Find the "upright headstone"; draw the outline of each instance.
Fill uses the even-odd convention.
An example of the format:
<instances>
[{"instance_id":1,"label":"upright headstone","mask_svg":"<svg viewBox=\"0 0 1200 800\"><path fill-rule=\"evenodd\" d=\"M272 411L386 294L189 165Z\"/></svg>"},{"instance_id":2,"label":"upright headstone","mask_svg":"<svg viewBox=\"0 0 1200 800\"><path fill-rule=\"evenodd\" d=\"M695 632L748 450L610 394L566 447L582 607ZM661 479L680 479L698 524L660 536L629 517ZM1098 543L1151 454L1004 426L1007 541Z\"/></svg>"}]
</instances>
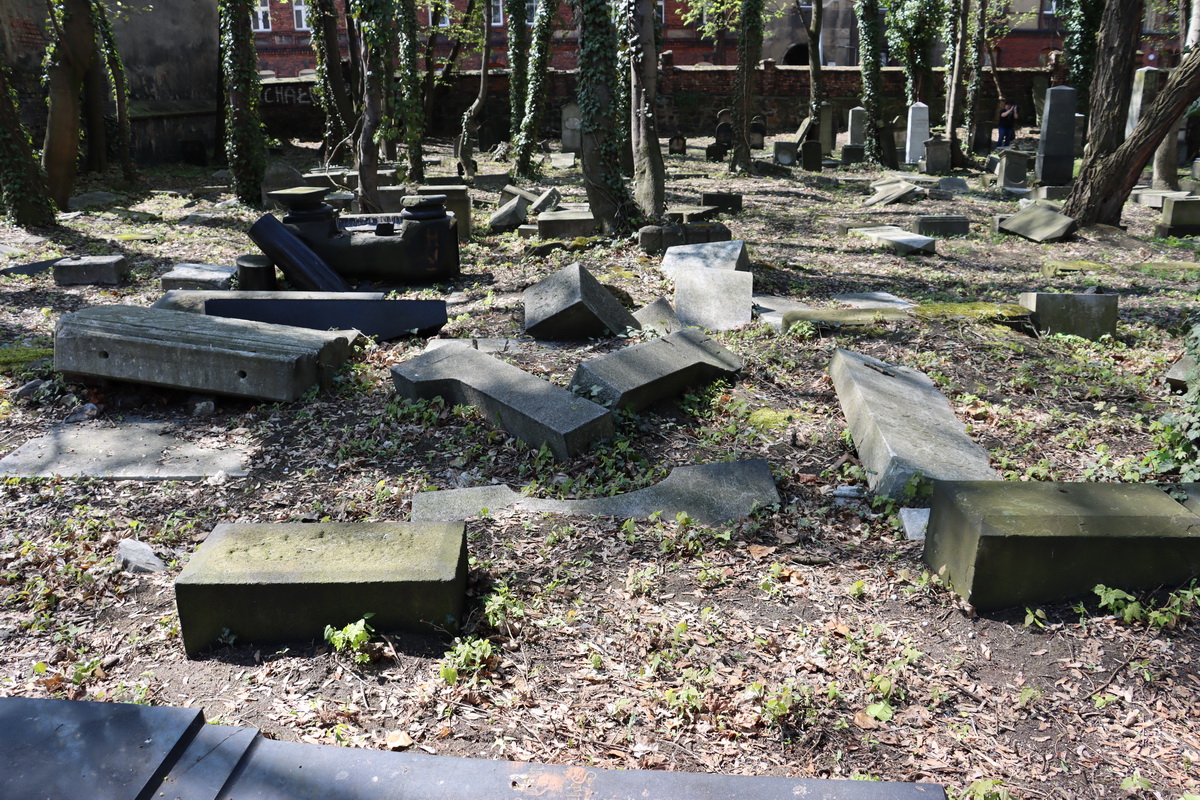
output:
<instances>
[{"instance_id":1,"label":"upright headstone","mask_svg":"<svg viewBox=\"0 0 1200 800\"><path fill-rule=\"evenodd\" d=\"M1035 169L1040 184L1051 186L1065 186L1073 181L1074 157L1074 132L1076 117L1075 113L1077 94L1076 89L1066 86L1057 86L1049 89L1046 93L1044 110Z\"/></svg>"},{"instance_id":2,"label":"upright headstone","mask_svg":"<svg viewBox=\"0 0 1200 800\"><path fill-rule=\"evenodd\" d=\"M803 142L801 149L801 165L804 170L809 171L820 172L823 167L823 148L822 143L818 140L811 140Z\"/></svg>"},{"instance_id":3,"label":"upright headstone","mask_svg":"<svg viewBox=\"0 0 1200 800\"><path fill-rule=\"evenodd\" d=\"M861 106L857 106L849 111L849 144L854 145L864 145L865 141L866 109Z\"/></svg>"},{"instance_id":4,"label":"upright headstone","mask_svg":"<svg viewBox=\"0 0 1200 800\"><path fill-rule=\"evenodd\" d=\"M767 132L765 120L762 116L754 116L749 124L749 144L751 149L756 150L765 149L765 140Z\"/></svg>"},{"instance_id":5,"label":"upright headstone","mask_svg":"<svg viewBox=\"0 0 1200 800\"><path fill-rule=\"evenodd\" d=\"M951 146L949 140L939 138L930 138L924 142L925 153L922 161L923 167L921 171L927 174L944 174L952 171L952 165Z\"/></svg>"},{"instance_id":6,"label":"upright headstone","mask_svg":"<svg viewBox=\"0 0 1200 800\"><path fill-rule=\"evenodd\" d=\"M1045 128L1045 108L1048 101L1047 93L1049 89L1049 77L1045 75L1035 75L1032 79L1032 93L1033 105L1035 116L1034 122L1040 127Z\"/></svg>"},{"instance_id":7,"label":"upright headstone","mask_svg":"<svg viewBox=\"0 0 1200 800\"><path fill-rule=\"evenodd\" d=\"M678 134L671 137L669 141L669 155L686 155L687 151L687 138Z\"/></svg>"},{"instance_id":8,"label":"upright headstone","mask_svg":"<svg viewBox=\"0 0 1200 800\"><path fill-rule=\"evenodd\" d=\"M1133 88L1126 120L1125 136L1128 137L1136 126L1142 115L1150 106L1165 82L1166 71L1153 67L1143 67L1135 71Z\"/></svg>"},{"instance_id":9,"label":"upright headstone","mask_svg":"<svg viewBox=\"0 0 1200 800\"><path fill-rule=\"evenodd\" d=\"M726 121L719 121L715 128L714 132L715 144L722 147L727 148L732 147L734 130L732 122Z\"/></svg>"},{"instance_id":10,"label":"upright headstone","mask_svg":"<svg viewBox=\"0 0 1200 800\"><path fill-rule=\"evenodd\" d=\"M1028 154L1020 151L1005 149L999 156L997 171L1001 187L1021 187L1026 186L1028 165Z\"/></svg>"},{"instance_id":11,"label":"upright headstone","mask_svg":"<svg viewBox=\"0 0 1200 800\"><path fill-rule=\"evenodd\" d=\"M581 112L577 103L569 102L562 108L561 117L562 142L561 147L563 153L578 153L582 151Z\"/></svg>"},{"instance_id":12,"label":"upright headstone","mask_svg":"<svg viewBox=\"0 0 1200 800\"><path fill-rule=\"evenodd\" d=\"M930 138L929 107L925 104L918 102L909 107L906 134L906 155L905 160L909 163L918 163L924 155L924 142Z\"/></svg>"},{"instance_id":13,"label":"upright headstone","mask_svg":"<svg viewBox=\"0 0 1200 800\"><path fill-rule=\"evenodd\" d=\"M819 140L822 146L822 156L831 156L834 149L836 134L835 126L834 109L829 103L822 105L819 111Z\"/></svg>"}]
</instances>

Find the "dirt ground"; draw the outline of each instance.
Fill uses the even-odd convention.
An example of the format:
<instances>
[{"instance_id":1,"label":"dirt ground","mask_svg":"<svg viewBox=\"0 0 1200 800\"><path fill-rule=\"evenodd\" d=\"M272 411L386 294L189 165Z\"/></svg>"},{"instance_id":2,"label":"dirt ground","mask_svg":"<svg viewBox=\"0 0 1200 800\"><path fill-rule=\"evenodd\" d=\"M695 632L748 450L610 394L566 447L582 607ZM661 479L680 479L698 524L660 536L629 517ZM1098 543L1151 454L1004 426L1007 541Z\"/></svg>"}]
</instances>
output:
<instances>
[{"instance_id":1,"label":"dirt ground","mask_svg":"<svg viewBox=\"0 0 1200 800\"><path fill-rule=\"evenodd\" d=\"M1093 228L1062 244L1042 245L990 232L990 215L1016 210L1016 202L980 189L954 199L866 209L870 172L831 170L775 178L731 177L693 141L689 158L670 158L669 201L694 204L705 189L742 192L746 210L722 220L751 248L756 291L828 306L839 292L888 291L916 303L1013 302L1022 290L1076 291L1095 286L1121 295L1118 336L1101 342L1034 333L961 314L783 334L755 325L716 337L747 362L738 380L692 391L675 403L620 417L617 437L564 464L496 432L472 409L396 399L387 370L425 348L417 339L366 345L328 388L286 405L219 398L212 416L192 416L188 393L125 385L84 385L61 380L45 361L0 368L0 457L90 402L101 409L93 427L130 417L166 420L184 437L249 446L251 477L158 483L6 478L0 510L0 693L202 707L209 721L254 726L276 739L602 767L936 782L958 798L1180 797L1199 790L1198 642L1185 593L1173 625L1119 619L1094 596L1056 605L980 615L943 587L899 528L894 501L836 499L835 488L866 485L825 367L835 346L921 369L933 379L1006 480L1173 481L1178 475L1163 459L1165 414L1182 406L1163 378L1184 347L1200 276L1196 241L1152 239L1158 211L1130 203L1121 229ZM545 497L593 497L646 487L679 465L764 457L771 465L783 502L730 529L705 528L683 520L632 521L502 513L468 521L471 619L459 639L374 635L360 662L320 641L262 648L234 639L196 660L184 658L171 582L213 526L222 522L405 520L416 491L499 482ZM227 263L254 249L244 231L259 214L221 193L192 198L212 170L176 167L145 172L138 187L113 188L111 176L84 176L79 188L122 192L118 202L63 219L59 228L31 232L0 224L1 266L75 254L124 253L136 270L121 288L55 287L50 276L0 277L0 344L49 349L59 315L97 304L151 304L160 276L175 262ZM672 292L657 263L628 241L598 241L584 251L528 259L517 236L478 236L462 250L462 280L400 295L456 298L443 337L520 336L524 288L578 260L636 307ZM907 226L917 214L969 216L971 236L939 241L937 256L903 258L838 233L837 222L863 220ZM564 386L577 363L625 343L595 340L582 345L514 355L509 361ZM171 565L166 573L129 575L114 560L118 540L132 536L150 543ZM568 202L584 200L577 173L549 169L540 186L557 185ZM312 145L289 146L278 156L306 169L316 162ZM1049 260L1089 263L1047 279L1040 269ZM1166 606L1173 586L1140 599L1146 611ZM14 391L36 377L49 381L30 401ZM489 211L476 208L477 232Z\"/></svg>"}]
</instances>

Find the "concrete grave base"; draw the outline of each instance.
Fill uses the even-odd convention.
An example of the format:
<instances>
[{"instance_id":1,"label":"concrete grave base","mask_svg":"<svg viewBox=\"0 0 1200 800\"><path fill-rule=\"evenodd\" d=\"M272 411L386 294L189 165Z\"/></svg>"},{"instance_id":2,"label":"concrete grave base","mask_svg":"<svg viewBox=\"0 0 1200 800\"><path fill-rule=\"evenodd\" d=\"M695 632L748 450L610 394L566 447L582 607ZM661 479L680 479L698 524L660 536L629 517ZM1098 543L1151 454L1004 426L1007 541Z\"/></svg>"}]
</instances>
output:
<instances>
[{"instance_id":1,"label":"concrete grave base","mask_svg":"<svg viewBox=\"0 0 1200 800\"><path fill-rule=\"evenodd\" d=\"M935 484L923 558L933 570L939 572L955 591L981 610L1045 603L1089 595L1097 584L1128 590L1173 587L1200 575L1200 519L1159 489L1147 484L1051 483L989 481L946 481Z\"/></svg>"},{"instance_id":2,"label":"concrete grave base","mask_svg":"<svg viewBox=\"0 0 1200 800\"><path fill-rule=\"evenodd\" d=\"M131 270L128 261L124 256L83 256L60 259L53 264L53 278L56 285L119 285Z\"/></svg>"},{"instance_id":3,"label":"concrete grave base","mask_svg":"<svg viewBox=\"0 0 1200 800\"><path fill-rule=\"evenodd\" d=\"M184 648L191 657L216 641L226 629L243 641L270 643L322 638L326 626L342 627L372 612L370 625L380 631L455 632L461 623L465 600L467 562L465 528L461 523L295 523L218 525L194 554L174 584Z\"/></svg>"},{"instance_id":4,"label":"concrete grave base","mask_svg":"<svg viewBox=\"0 0 1200 800\"><path fill-rule=\"evenodd\" d=\"M237 266L180 263L160 278L161 288L165 291L179 289L208 290L227 290L231 286L233 277L237 274Z\"/></svg>"},{"instance_id":5,"label":"concrete grave base","mask_svg":"<svg viewBox=\"0 0 1200 800\"><path fill-rule=\"evenodd\" d=\"M1019 296L1019 304L1032 312L1032 321L1038 332L1070 334L1097 341L1105 335L1115 335L1118 316L1118 294L1095 294L1026 292Z\"/></svg>"},{"instance_id":6,"label":"concrete grave base","mask_svg":"<svg viewBox=\"0 0 1200 800\"><path fill-rule=\"evenodd\" d=\"M385 296L383 292L321 292L299 291L226 291L174 289L167 292L150 307L157 309L204 314L205 302L210 299L317 300L382 300Z\"/></svg>"},{"instance_id":7,"label":"concrete grave base","mask_svg":"<svg viewBox=\"0 0 1200 800\"><path fill-rule=\"evenodd\" d=\"M718 269L748 271L750 267L750 261L747 249L743 240L727 241L680 245L668 247L665 253L660 267L663 273L669 277L675 277L680 271L690 269Z\"/></svg>"}]
</instances>

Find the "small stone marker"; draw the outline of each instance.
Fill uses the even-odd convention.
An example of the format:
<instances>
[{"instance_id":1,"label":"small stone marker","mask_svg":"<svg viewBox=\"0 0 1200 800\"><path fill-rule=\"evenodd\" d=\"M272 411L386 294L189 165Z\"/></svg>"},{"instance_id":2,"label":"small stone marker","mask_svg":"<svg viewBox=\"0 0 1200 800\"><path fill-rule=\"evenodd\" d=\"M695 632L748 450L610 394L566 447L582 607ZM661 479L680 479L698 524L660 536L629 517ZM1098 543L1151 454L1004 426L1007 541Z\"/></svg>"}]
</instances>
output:
<instances>
[{"instance_id":1,"label":"small stone marker","mask_svg":"<svg viewBox=\"0 0 1200 800\"><path fill-rule=\"evenodd\" d=\"M848 144L843 146L841 153L841 166L848 166L865 161L865 146L860 144Z\"/></svg>"},{"instance_id":2,"label":"small stone marker","mask_svg":"<svg viewBox=\"0 0 1200 800\"><path fill-rule=\"evenodd\" d=\"M717 143L706 146L705 153L706 160L710 162L719 162L723 161L728 157L730 148L728 145Z\"/></svg>"},{"instance_id":3,"label":"small stone marker","mask_svg":"<svg viewBox=\"0 0 1200 800\"><path fill-rule=\"evenodd\" d=\"M562 201L561 193L555 187L549 187L537 197L528 210L534 214L538 214L556 209Z\"/></svg>"},{"instance_id":4,"label":"small stone marker","mask_svg":"<svg viewBox=\"0 0 1200 800\"><path fill-rule=\"evenodd\" d=\"M915 164L921 161L924 156L925 143L930 137L929 108L926 104L918 102L911 105L908 110L906 133L906 144L905 161L911 164Z\"/></svg>"},{"instance_id":5,"label":"small stone marker","mask_svg":"<svg viewBox=\"0 0 1200 800\"><path fill-rule=\"evenodd\" d=\"M752 295L753 311L761 323L770 327L777 331L784 331L784 314L791 311L812 309L807 304L787 298L768 295L756 295Z\"/></svg>"},{"instance_id":6,"label":"small stone marker","mask_svg":"<svg viewBox=\"0 0 1200 800\"><path fill-rule=\"evenodd\" d=\"M1042 604L1091 594L1097 584L1128 590L1180 585L1200 575L1200 519L1153 485L1139 484L978 481L946 481L935 484L923 557L933 571L941 573L953 589L980 610Z\"/></svg>"},{"instance_id":7,"label":"small stone marker","mask_svg":"<svg viewBox=\"0 0 1200 800\"><path fill-rule=\"evenodd\" d=\"M780 500L768 463L764 460L749 460L674 468L666 478L654 486L615 496L577 500L557 500L526 497L504 485L418 493L412 498L412 520L461 520L478 515L485 508L492 512L507 508L537 513L645 519L660 511L663 518L672 519L684 512L699 525L719 526L744 518L756 508L778 504Z\"/></svg>"},{"instance_id":8,"label":"small stone marker","mask_svg":"<svg viewBox=\"0 0 1200 800\"><path fill-rule=\"evenodd\" d=\"M575 153L551 153L549 157L551 166L557 169L571 169L575 167L577 162Z\"/></svg>"},{"instance_id":9,"label":"small stone marker","mask_svg":"<svg viewBox=\"0 0 1200 800\"><path fill-rule=\"evenodd\" d=\"M952 172L952 162L950 141L940 138L927 139L924 143L924 156L921 162L921 172L934 175Z\"/></svg>"},{"instance_id":10,"label":"small stone marker","mask_svg":"<svg viewBox=\"0 0 1200 800\"><path fill-rule=\"evenodd\" d=\"M742 368L742 360L706 334L696 329L687 329L673 334L634 345L585 361L578 366L569 387L578 394L613 409L629 408L636 411L661 400L675 396L687 388L730 377Z\"/></svg>"},{"instance_id":11,"label":"small stone marker","mask_svg":"<svg viewBox=\"0 0 1200 800\"><path fill-rule=\"evenodd\" d=\"M504 233L515 230L522 225L526 224L528 218L527 211L531 201L522 196L514 196L489 217L489 227L492 233Z\"/></svg>"},{"instance_id":12,"label":"small stone marker","mask_svg":"<svg viewBox=\"0 0 1200 800\"><path fill-rule=\"evenodd\" d=\"M44 436L27 442L0 460L0 474L8 476L35 477L86 477L119 480L169 480L186 481L199 480L222 472L231 477L245 477L248 473L242 464L248 456L247 448L239 446L213 447L175 437L168 422L127 420L115 425L55 426Z\"/></svg>"},{"instance_id":13,"label":"small stone marker","mask_svg":"<svg viewBox=\"0 0 1200 800\"><path fill-rule=\"evenodd\" d=\"M915 225L917 234L942 238L954 236L965 236L970 234L969 221L967 217L959 215L936 215L934 216L917 216Z\"/></svg>"},{"instance_id":14,"label":"small stone marker","mask_svg":"<svg viewBox=\"0 0 1200 800\"><path fill-rule=\"evenodd\" d=\"M1164 199L1161 222L1155 227L1155 236L1162 238L1170 236L1193 236L1200 235L1200 198L1184 198L1168 197Z\"/></svg>"},{"instance_id":15,"label":"small stone marker","mask_svg":"<svg viewBox=\"0 0 1200 800\"><path fill-rule=\"evenodd\" d=\"M838 348L834 351L829 371L861 461L867 472L868 485L878 494L900 499L929 480L999 480L999 476L990 466L987 452L971 440L946 399L926 375L911 368L888 364L877 359Z\"/></svg>"},{"instance_id":16,"label":"small stone marker","mask_svg":"<svg viewBox=\"0 0 1200 800\"><path fill-rule=\"evenodd\" d=\"M416 195L445 195L445 206L453 215L456 221L456 226L460 243L470 241L472 229L472 211L473 205L467 185L446 184L442 185L423 185L416 188ZM327 202L331 199L327 197Z\"/></svg>"},{"instance_id":17,"label":"small stone marker","mask_svg":"<svg viewBox=\"0 0 1200 800\"><path fill-rule=\"evenodd\" d=\"M799 160L798 152L799 146L795 141L776 141L774 144L774 159L777 164L788 167L795 166Z\"/></svg>"},{"instance_id":18,"label":"small stone marker","mask_svg":"<svg viewBox=\"0 0 1200 800\"><path fill-rule=\"evenodd\" d=\"M1026 187L1029 161L1029 154L1024 152L1011 149L1004 149L998 159L996 170L1000 186L1004 188L1019 188Z\"/></svg>"},{"instance_id":19,"label":"small stone marker","mask_svg":"<svg viewBox=\"0 0 1200 800\"><path fill-rule=\"evenodd\" d=\"M1038 331L1045 334L1058 333L1074 335L1093 340L1098 340L1105 335L1115 336L1118 316L1118 294L1051 293L1027 292L1020 294L1018 303L1032 312L1032 322Z\"/></svg>"},{"instance_id":20,"label":"small stone marker","mask_svg":"<svg viewBox=\"0 0 1200 800\"><path fill-rule=\"evenodd\" d=\"M1051 186L1066 186L1074 180L1074 155L1075 115L1077 93L1075 89L1067 86L1056 86L1047 90L1035 166L1035 174L1041 184Z\"/></svg>"},{"instance_id":21,"label":"small stone marker","mask_svg":"<svg viewBox=\"0 0 1200 800\"><path fill-rule=\"evenodd\" d=\"M861 146L865 144L865 132L866 128L867 112L865 108L861 106L857 106L849 110L848 115L848 141L850 145Z\"/></svg>"},{"instance_id":22,"label":"small stone marker","mask_svg":"<svg viewBox=\"0 0 1200 800\"><path fill-rule=\"evenodd\" d=\"M157 309L204 314L206 301L217 299L315 300L383 300L384 292L318 292L296 291L223 291L178 289L168 291L150 307Z\"/></svg>"},{"instance_id":23,"label":"small stone marker","mask_svg":"<svg viewBox=\"0 0 1200 800\"><path fill-rule=\"evenodd\" d=\"M371 623L377 630L431 633L457 630L463 619L466 589L467 556L464 524L445 522L407 523L383 522L375 523L327 523L219 524L194 554L174 584L184 648L190 657L217 641L226 629L242 641L272 643L322 638L326 625L340 628L372 612Z\"/></svg>"},{"instance_id":24,"label":"small stone marker","mask_svg":"<svg viewBox=\"0 0 1200 800\"><path fill-rule=\"evenodd\" d=\"M801 167L806 171L819 172L823 169L824 163L823 159L822 146L820 140L807 140L800 145L801 159Z\"/></svg>"},{"instance_id":25,"label":"small stone marker","mask_svg":"<svg viewBox=\"0 0 1200 800\"><path fill-rule=\"evenodd\" d=\"M748 126L748 142L751 150L760 150L765 148L765 141L767 130L765 121L762 116L755 116L751 120Z\"/></svg>"},{"instance_id":26,"label":"small stone marker","mask_svg":"<svg viewBox=\"0 0 1200 800\"><path fill-rule=\"evenodd\" d=\"M85 256L60 259L53 263L53 277L56 285L97 285L112 286L119 285L130 271L129 261L123 256Z\"/></svg>"},{"instance_id":27,"label":"small stone marker","mask_svg":"<svg viewBox=\"0 0 1200 800\"><path fill-rule=\"evenodd\" d=\"M149 544L133 539L125 538L118 543L117 558L126 571L138 573L153 573L167 570L167 564L157 556Z\"/></svg>"},{"instance_id":28,"label":"small stone marker","mask_svg":"<svg viewBox=\"0 0 1200 800\"><path fill-rule=\"evenodd\" d=\"M743 240L701 243L668 247L664 255L660 268L665 275L674 278L681 271L696 269L714 269L748 271L750 267L750 261L747 249Z\"/></svg>"},{"instance_id":29,"label":"small stone marker","mask_svg":"<svg viewBox=\"0 0 1200 800\"><path fill-rule=\"evenodd\" d=\"M537 339L577 340L623 333L629 329L639 330L639 324L633 316L590 272L578 262L567 266L527 289L523 295L525 314L525 331Z\"/></svg>"},{"instance_id":30,"label":"small stone marker","mask_svg":"<svg viewBox=\"0 0 1200 800\"><path fill-rule=\"evenodd\" d=\"M936 254L936 240L926 236L909 232L895 226L885 226L859 227L850 228L850 233L868 238L878 244L889 248L898 255L927 254Z\"/></svg>"},{"instance_id":31,"label":"small stone marker","mask_svg":"<svg viewBox=\"0 0 1200 800\"><path fill-rule=\"evenodd\" d=\"M687 155L687 138L681 135L675 135L670 138L668 145L668 151L669 155Z\"/></svg>"},{"instance_id":32,"label":"small stone marker","mask_svg":"<svg viewBox=\"0 0 1200 800\"><path fill-rule=\"evenodd\" d=\"M211 290L228 290L238 270L236 266L183 263L177 265L161 277L161 288L165 291L176 289Z\"/></svg>"},{"instance_id":33,"label":"small stone marker","mask_svg":"<svg viewBox=\"0 0 1200 800\"><path fill-rule=\"evenodd\" d=\"M67 373L212 393L290 402L317 383L327 383L350 353L351 334L282 326L131 306L97 306L61 316L55 331L55 370Z\"/></svg>"},{"instance_id":34,"label":"small stone marker","mask_svg":"<svg viewBox=\"0 0 1200 800\"><path fill-rule=\"evenodd\" d=\"M660 297L654 301L635 312L634 316L641 326L642 332L653 331L662 336L666 336L682 329L683 325L666 298Z\"/></svg>"},{"instance_id":35,"label":"small stone marker","mask_svg":"<svg viewBox=\"0 0 1200 800\"><path fill-rule=\"evenodd\" d=\"M675 286L674 307L681 321L686 325L693 325L716 331L736 329L750 323L752 318L753 275L749 272L720 269L689 269L678 272L674 277Z\"/></svg>"},{"instance_id":36,"label":"small stone marker","mask_svg":"<svg viewBox=\"0 0 1200 800\"><path fill-rule=\"evenodd\" d=\"M664 215L669 221L679 223L692 223L708 221L715 218L720 210L715 206L678 205L669 207L665 210Z\"/></svg>"},{"instance_id":37,"label":"small stone marker","mask_svg":"<svg viewBox=\"0 0 1200 800\"><path fill-rule=\"evenodd\" d=\"M704 192L701 196L701 206L716 206L721 212L735 213L740 212L743 207L743 195L739 193L725 192Z\"/></svg>"},{"instance_id":38,"label":"small stone marker","mask_svg":"<svg viewBox=\"0 0 1200 800\"><path fill-rule=\"evenodd\" d=\"M511 365L468 347L446 347L430 351L393 367L391 371L398 394L409 399L444 397L449 403L477 406L486 417L513 436L536 448L545 443L559 460L569 459L585 451L593 442L614 435L612 414L602 407Z\"/></svg>"},{"instance_id":39,"label":"small stone marker","mask_svg":"<svg viewBox=\"0 0 1200 800\"><path fill-rule=\"evenodd\" d=\"M964 178L951 176L940 178L938 182L938 189L956 194L969 192L969 186L967 182Z\"/></svg>"},{"instance_id":40,"label":"small stone marker","mask_svg":"<svg viewBox=\"0 0 1200 800\"><path fill-rule=\"evenodd\" d=\"M275 264L266 256L259 254L245 254L236 257L236 267L239 289L245 291L277 291L278 287Z\"/></svg>"},{"instance_id":41,"label":"small stone marker","mask_svg":"<svg viewBox=\"0 0 1200 800\"><path fill-rule=\"evenodd\" d=\"M1006 218L999 225L999 229L1003 232L1019 235L1032 241L1042 243L1050 243L1063 241L1071 236L1077 227L1074 219L1052 210L1039 202L1029 206Z\"/></svg>"},{"instance_id":42,"label":"small stone marker","mask_svg":"<svg viewBox=\"0 0 1200 800\"><path fill-rule=\"evenodd\" d=\"M561 152L573 154L582 152L582 118L581 111L577 103L569 102L563 106L560 117L562 137L561 144Z\"/></svg>"},{"instance_id":43,"label":"small stone marker","mask_svg":"<svg viewBox=\"0 0 1200 800\"><path fill-rule=\"evenodd\" d=\"M539 237L543 239L571 239L596 235L597 223L590 211L555 211L541 213L537 220Z\"/></svg>"},{"instance_id":44,"label":"small stone marker","mask_svg":"<svg viewBox=\"0 0 1200 800\"><path fill-rule=\"evenodd\" d=\"M1190 382L1193 378L1197 365L1196 360L1191 356L1185 354L1171 366L1165 377L1167 384L1174 392L1186 392Z\"/></svg>"}]
</instances>

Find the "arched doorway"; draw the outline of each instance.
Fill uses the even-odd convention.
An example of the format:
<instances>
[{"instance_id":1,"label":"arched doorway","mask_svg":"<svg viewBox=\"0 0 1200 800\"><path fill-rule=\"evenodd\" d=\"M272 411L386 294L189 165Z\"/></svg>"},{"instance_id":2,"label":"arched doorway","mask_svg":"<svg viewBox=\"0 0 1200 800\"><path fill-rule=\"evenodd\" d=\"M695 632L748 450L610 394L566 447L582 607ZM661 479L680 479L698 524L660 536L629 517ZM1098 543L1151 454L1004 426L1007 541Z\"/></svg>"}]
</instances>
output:
<instances>
[{"instance_id":1,"label":"arched doorway","mask_svg":"<svg viewBox=\"0 0 1200 800\"><path fill-rule=\"evenodd\" d=\"M810 63L809 45L806 43L797 43L788 48L783 57L783 65L790 66L804 66Z\"/></svg>"}]
</instances>

